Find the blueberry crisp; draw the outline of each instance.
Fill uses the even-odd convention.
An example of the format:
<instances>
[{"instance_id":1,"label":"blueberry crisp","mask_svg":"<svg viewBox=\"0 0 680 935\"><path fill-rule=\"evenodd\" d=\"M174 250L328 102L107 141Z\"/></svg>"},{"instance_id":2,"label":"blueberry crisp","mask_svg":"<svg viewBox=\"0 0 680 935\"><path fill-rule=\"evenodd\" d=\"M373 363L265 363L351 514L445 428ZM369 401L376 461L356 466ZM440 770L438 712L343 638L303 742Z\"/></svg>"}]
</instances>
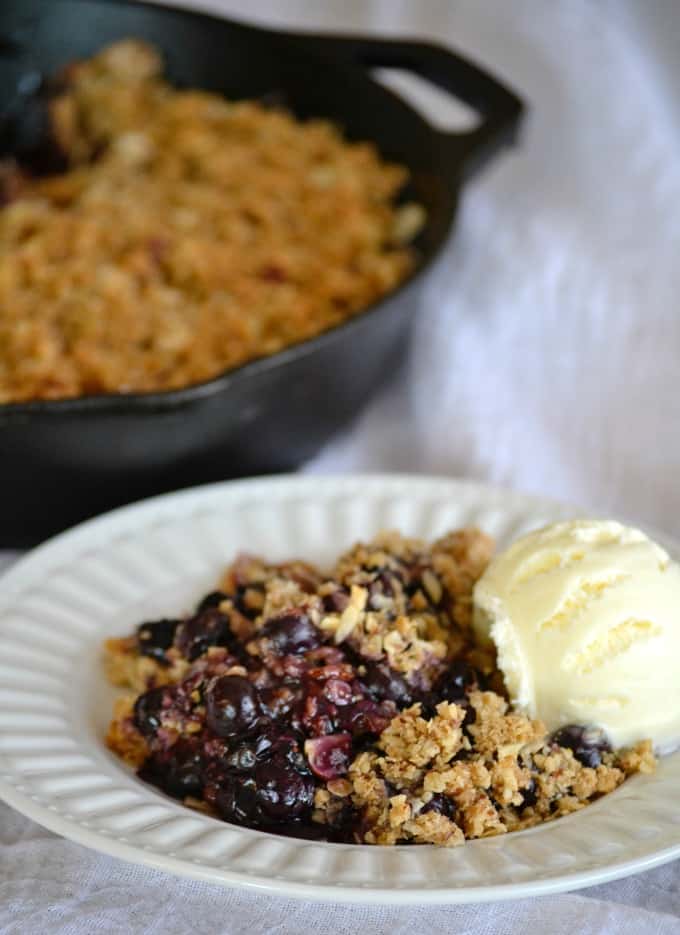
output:
<instances>
[{"instance_id":1,"label":"blueberry crisp","mask_svg":"<svg viewBox=\"0 0 680 935\"><path fill-rule=\"evenodd\" d=\"M600 732L573 724L549 735L542 724L511 708L492 654L475 646L471 628L473 586L490 560L494 543L477 529L462 529L429 544L388 532L351 549L326 573L301 560L274 564L246 553L237 557L215 591L204 597L192 614L140 623L134 635L105 643L108 678L130 692L118 700L107 738L108 747L137 769L139 777L189 806L243 826L307 838L366 844L427 843L452 846L477 838L524 828L564 815L617 788L631 773L652 771L656 762L648 740L626 750L612 750Z\"/></svg>"}]
</instances>

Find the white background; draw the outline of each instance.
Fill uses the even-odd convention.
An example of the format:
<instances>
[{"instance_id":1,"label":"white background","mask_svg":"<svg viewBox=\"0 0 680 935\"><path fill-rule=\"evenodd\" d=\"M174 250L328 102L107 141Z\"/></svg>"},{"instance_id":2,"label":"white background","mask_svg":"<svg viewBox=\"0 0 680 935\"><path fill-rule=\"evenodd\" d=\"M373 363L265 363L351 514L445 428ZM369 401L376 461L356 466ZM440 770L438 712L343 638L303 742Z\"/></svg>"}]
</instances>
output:
<instances>
[{"instance_id":1,"label":"white background","mask_svg":"<svg viewBox=\"0 0 680 935\"><path fill-rule=\"evenodd\" d=\"M512 83L532 105L521 147L476 178L464 193L455 236L419 310L411 355L383 393L306 468L313 471L400 470L468 476L574 501L594 511L634 518L680 536L680 258L680 96L680 4L665 0L648 3L522 0L209 0L195 5L269 23L431 37L461 49ZM64 842L0 805L0 932L300 933L452 931L458 933L680 933L680 867L675 865L575 895L481 907L400 910L315 906L241 894L176 879L120 863ZM419 98L440 117L441 97Z\"/></svg>"}]
</instances>

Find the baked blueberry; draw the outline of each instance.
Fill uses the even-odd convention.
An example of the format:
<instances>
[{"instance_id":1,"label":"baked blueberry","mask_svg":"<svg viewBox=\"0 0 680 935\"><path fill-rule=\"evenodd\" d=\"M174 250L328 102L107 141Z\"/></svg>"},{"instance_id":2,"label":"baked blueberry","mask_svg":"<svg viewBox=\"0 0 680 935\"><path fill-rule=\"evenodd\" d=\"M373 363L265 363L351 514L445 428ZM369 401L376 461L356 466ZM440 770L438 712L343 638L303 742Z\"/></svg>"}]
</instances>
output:
<instances>
[{"instance_id":1,"label":"baked blueberry","mask_svg":"<svg viewBox=\"0 0 680 935\"><path fill-rule=\"evenodd\" d=\"M475 688L477 684L477 675L474 669L466 662L458 660L453 662L438 680L435 689L438 696L438 701L456 702L466 697L467 693Z\"/></svg>"},{"instance_id":2,"label":"baked blueberry","mask_svg":"<svg viewBox=\"0 0 680 935\"><path fill-rule=\"evenodd\" d=\"M391 700L399 707L405 707L413 703L413 694L408 684L403 677L384 662L366 662L365 667L365 674L359 677L361 684L368 695L376 701Z\"/></svg>"},{"instance_id":3,"label":"baked blueberry","mask_svg":"<svg viewBox=\"0 0 680 935\"><path fill-rule=\"evenodd\" d=\"M228 596L225 592L217 590L207 594L206 596L201 599L196 608L196 613L199 614L206 610L218 608L219 606Z\"/></svg>"},{"instance_id":4,"label":"baked blueberry","mask_svg":"<svg viewBox=\"0 0 680 935\"><path fill-rule=\"evenodd\" d=\"M611 751L611 747L603 731L597 728L587 727L576 725L567 725L553 733L551 739L553 743L572 750L574 757L587 767L595 768L601 764L603 753Z\"/></svg>"},{"instance_id":5,"label":"baked blueberry","mask_svg":"<svg viewBox=\"0 0 680 935\"><path fill-rule=\"evenodd\" d=\"M439 793L435 793L423 808L421 813L436 812L448 818L453 821L455 821L457 811L453 800L449 797Z\"/></svg>"},{"instance_id":6,"label":"baked blueberry","mask_svg":"<svg viewBox=\"0 0 680 935\"><path fill-rule=\"evenodd\" d=\"M218 677L209 683L205 691L206 721L209 728L221 738L234 738L250 734L256 727L262 713L257 690L247 678L236 675Z\"/></svg>"},{"instance_id":7,"label":"baked blueberry","mask_svg":"<svg viewBox=\"0 0 680 935\"><path fill-rule=\"evenodd\" d=\"M256 824L258 817L257 786L254 778L235 774L226 773L216 785L213 797L216 807L224 819L240 824Z\"/></svg>"},{"instance_id":8,"label":"baked blueberry","mask_svg":"<svg viewBox=\"0 0 680 935\"><path fill-rule=\"evenodd\" d=\"M535 806L538 796L538 789L535 781L532 777L527 785L521 791L523 799L522 808Z\"/></svg>"},{"instance_id":9,"label":"baked blueberry","mask_svg":"<svg viewBox=\"0 0 680 935\"><path fill-rule=\"evenodd\" d=\"M314 800L315 784L310 774L301 772L284 756L277 756L258 765L255 770L255 781L257 792L257 801L261 810L267 818L277 821L288 821L302 818L310 811Z\"/></svg>"},{"instance_id":10,"label":"baked blueberry","mask_svg":"<svg viewBox=\"0 0 680 935\"><path fill-rule=\"evenodd\" d=\"M265 732L247 740L232 750L224 759L225 764L231 769L241 772L247 772L253 769L258 761L271 755L274 744L280 742L276 735Z\"/></svg>"},{"instance_id":11,"label":"baked blueberry","mask_svg":"<svg viewBox=\"0 0 680 935\"><path fill-rule=\"evenodd\" d=\"M189 738L180 738L172 746L166 755L155 755L140 772L140 778L149 778L169 795L182 799L188 796L200 797L203 790L203 775L204 763L199 743Z\"/></svg>"},{"instance_id":12,"label":"baked blueberry","mask_svg":"<svg viewBox=\"0 0 680 935\"><path fill-rule=\"evenodd\" d=\"M165 652L172 646L177 628L181 621L176 619L168 619L164 618L156 621L143 622L137 629L137 641L140 654L156 659L161 662L166 662Z\"/></svg>"},{"instance_id":13,"label":"baked blueberry","mask_svg":"<svg viewBox=\"0 0 680 935\"><path fill-rule=\"evenodd\" d=\"M178 629L176 640L176 644L183 656L191 662L204 653L212 646L228 646L233 639L228 618L218 610L213 607L202 611L184 621Z\"/></svg>"},{"instance_id":14,"label":"baked blueberry","mask_svg":"<svg viewBox=\"0 0 680 935\"><path fill-rule=\"evenodd\" d=\"M343 613L349 602L349 594L344 590L339 589L324 596L323 601L324 610L328 613Z\"/></svg>"},{"instance_id":15,"label":"baked blueberry","mask_svg":"<svg viewBox=\"0 0 680 935\"><path fill-rule=\"evenodd\" d=\"M351 735L347 733L330 735L308 739L305 743L304 749L312 771L319 777L327 781L344 776L348 769L351 755L352 739Z\"/></svg>"},{"instance_id":16,"label":"baked blueberry","mask_svg":"<svg viewBox=\"0 0 680 935\"><path fill-rule=\"evenodd\" d=\"M266 648L271 652L281 655L296 654L315 649L321 645L321 632L312 622L307 614L301 610L293 610L271 619L262 627L259 634L266 642Z\"/></svg>"},{"instance_id":17,"label":"baked blueberry","mask_svg":"<svg viewBox=\"0 0 680 935\"><path fill-rule=\"evenodd\" d=\"M161 720L160 716L167 690L161 686L149 690L138 697L134 705L133 714L134 724L141 733L147 737L154 735L161 725Z\"/></svg>"}]
</instances>

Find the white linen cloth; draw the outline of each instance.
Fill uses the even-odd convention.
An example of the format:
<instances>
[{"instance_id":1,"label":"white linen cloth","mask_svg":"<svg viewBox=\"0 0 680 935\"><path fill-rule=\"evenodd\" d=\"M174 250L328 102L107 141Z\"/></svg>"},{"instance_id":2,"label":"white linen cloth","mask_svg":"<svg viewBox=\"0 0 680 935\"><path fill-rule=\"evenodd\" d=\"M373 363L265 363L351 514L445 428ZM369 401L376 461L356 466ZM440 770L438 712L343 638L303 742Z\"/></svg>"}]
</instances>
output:
<instances>
[{"instance_id":1,"label":"white linen cloth","mask_svg":"<svg viewBox=\"0 0 680 935\"><path fill-rule=\"evenodd\" d=\"M481 479L570 500L597 511L631 517L680 535L680 339L678 237L680 230L680 112L677 106L680 71L676 53L680 7L671 0L652 3L520 0L256 0L204 0L199 6L282 25L416 35L452 44L512 83L533 105L521 148L501 159L465 189L454 240L417 313L412 353L384 392L306 468L310 471L391 470L439 473ZM55 836L0 805L0 932L5 933L278 933L329 935L447 931L462 933L680 933L680 862L624 880L573 894L480 906L425 908L355 907L295 902L183 880L104 857Z\"/></svg>"}]
</instances>

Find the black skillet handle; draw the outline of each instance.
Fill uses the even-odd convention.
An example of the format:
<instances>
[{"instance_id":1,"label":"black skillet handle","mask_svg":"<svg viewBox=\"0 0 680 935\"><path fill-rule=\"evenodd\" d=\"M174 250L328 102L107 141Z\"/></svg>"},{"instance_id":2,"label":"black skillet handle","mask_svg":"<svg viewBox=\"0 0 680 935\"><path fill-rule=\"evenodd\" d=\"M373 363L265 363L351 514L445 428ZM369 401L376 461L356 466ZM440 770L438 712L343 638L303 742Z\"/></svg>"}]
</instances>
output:
<instances>
[{"instance_id":1,"label":"black skillet handle","mask_svg":"<svg viewBox=\"0 0 680 935\"><path fill-rule=\"evenodd\" d=\"M465 102L480 114L481 123L471 131L462 133L437 131L450 153L452 172L456 180L473 172L504 145L513 142L525 107L519 97L489 74L447 48L430 42L350 36L318 35L304 37L306 42L313 41L319 52L346 62L369 67L396 68L412 72L426 79Z\"/></svg>"}]
</instances>

